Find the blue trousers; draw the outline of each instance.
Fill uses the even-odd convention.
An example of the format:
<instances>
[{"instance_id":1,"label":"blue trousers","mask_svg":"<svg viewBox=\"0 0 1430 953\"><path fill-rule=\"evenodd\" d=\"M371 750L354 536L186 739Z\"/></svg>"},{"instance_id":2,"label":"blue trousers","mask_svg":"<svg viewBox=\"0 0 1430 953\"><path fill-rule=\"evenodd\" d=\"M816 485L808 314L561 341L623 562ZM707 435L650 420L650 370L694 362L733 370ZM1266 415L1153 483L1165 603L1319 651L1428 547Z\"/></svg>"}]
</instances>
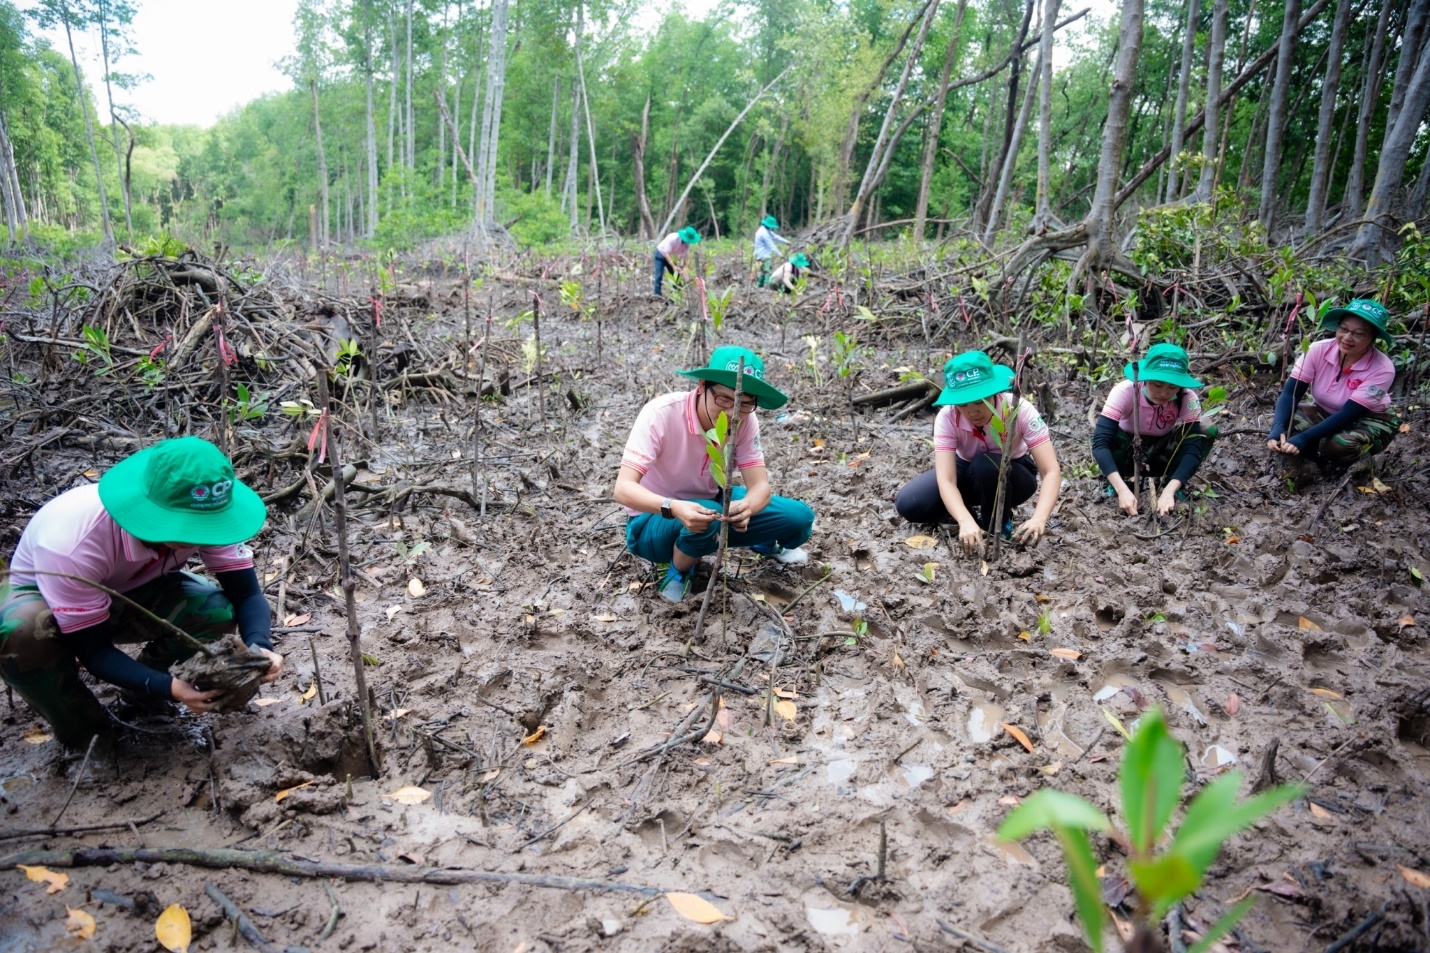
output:
<instances>
[{"instance_id":1,"label":"blue trousers","mask_svg":"<svg viewBox=\"0 0 1430 953\"><path fill-rule=\"evenodd\" d=\"M702 533L692 533L677 519L643 513L629 518L626 531L626 547L635 555L653 562L670 562L675 548L689 556L697 558L715 553L718 548L722 523L715 521ZM765 543L777 543L788 550L799 547L810 538L815 517L814 512L806 503L776 495L772 497L767 507L751 518L745 531L729 530L729 546L748 547ZM719 512L722 507L717 500L699 500L690 501ZM735 487L731 499L742 499L746 492L744 487Z\"/></svg>"},{"instance_id":2,"label":"blue trousers","mask_svg":"<svg viewBox=\"0 0 1430 953\"><path fill-rule=\"evenodd\" d=\"M675 273L674 268L667 258L660 252L656 251L653 257L653 281L654 293L657 297L662 295L662 287L663 277L666 272Z\"/></svg>"}]
</instances>

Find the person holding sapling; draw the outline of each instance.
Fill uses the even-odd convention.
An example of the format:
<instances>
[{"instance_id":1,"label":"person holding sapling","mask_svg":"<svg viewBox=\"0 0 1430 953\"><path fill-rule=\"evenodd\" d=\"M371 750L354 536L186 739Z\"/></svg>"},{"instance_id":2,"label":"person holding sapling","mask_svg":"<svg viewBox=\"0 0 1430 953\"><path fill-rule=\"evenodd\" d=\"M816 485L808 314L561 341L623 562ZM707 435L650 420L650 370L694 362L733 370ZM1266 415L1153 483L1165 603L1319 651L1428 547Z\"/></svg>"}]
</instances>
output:
<instances>
[{"instance_id":1,"label":"person holding sapling","mask_svg":"<svg viewBox=\"0 0 1430 953\"><path fill-rule=\"evenodd\" d=\"M231 463L216 446L195 436L162 441L115 464L96 483L78 486L47 502L29 521L15 552L9 577L0 579L0 675L52 728L60 743L79 748L110 725L105 711L79 677L75 660L97 678L135 695L181 702L197 714L212 710L220 704L220 691L205 691L167 673L168 668L194 654L198 649L123 600L113 600L96 582L179 627L200 642L211 642L237 629L248 648L270 660L262 681L271 682L282 672L283 660L270 644L270 610L255 572L252 551L242 543L259 533L267 514L260 496L237 479ZM218 585L182 570L195 554L216 577ZM117 649L115 643L146 643L137 659Z\"/></svg>"},{"instance_id":2,"label":"person holding sapling","mask_svg":"<svg viewBox=\"0 0 1430 953\"><path fill-rule=\"evenodd\" d=\"M982 531L993 532L1001 468L1006 481L1001 510L1002 532L1020 542L1035 543L1044 535L1060 489L1061 471L1046 424L1032 403L1011 394L1016 373L1005 365L995 365L983 351L969 351L951 358L944 367L945 386L934 404L942 408L934 423L934 467L903 485L894 502L900 517L916 523L958 522L960 545L970 554L980 546ZM1011 521L1012 509L1032 497L1036 488L1039 492L1033 515L1013 532Z\"/></svg>"},{"instance_id":3,"label":"person holding sapling","mask_svg":"<svg viewBox=\"0 0 1430 953\"><path fill-rule=\"evenodd\" d=\"M777 234L778 223L774 216L765 216L755 234L754 243L754 255L759 268L758 287L765 287L770 279L774 255L779 254L778 244L788 245L790 241Z\"/></svg>"},{"instance_id":4,"label":"person holding sapling","mask_svg":"<svg viewBox=\"0 0 1430 953\"><path fill-rule=\"evenodd\" d=\"M1216 427L1201 423L1201 404L1195 391L1202 383L1190 374L1188 352L1172 343L1152 345L1144 359L1124 366L1125 380L1113 386L1097 420L1092 438L1093 455L1122 511L1131 516L1138 513L1137 491L1127 484L1133 478L1135 445L1140 443L1142 476L1163 484L1156 506L1159 516L1172 512L1177 497L1205 458L1216 435Z\"/></svg>"},{"instance_id":5,"label":"person holding sapling","mask_svg":"<svg viewBox=\"0 0 1430 953\"><path fill-rule=\"evenodd\" d=\"M791 258L774 269L770 276L769 283L777 292L786 293L793 292L796 288L796 283L809 268L810 264L806 256L801 253L796 253Z\"/></svg>"},{"instance_id":6,"label":"person holding sapling","mask_svg":"<svg viewBox=\"0 0 1430 953\"><path fill-rule=\"evenodd\" d=\"M731 451L745 486L730 488L728 545L747 548L785 564L805 564L808 555L800 548L810 537L815 515L806 503L772 494L761 446L756 409L775 410L787 402L786 396L765 381L765 365L759 356L744 348L724 345L713 352L707 366L676 372L699 382L693 391L669 393L655 398L642 408L629 435L614 489L614 500L627 508L626 545L633 554L653 562L670 564L658 591L668 601L679 603L689 591L697 562L718 550L722 516L723 465ZM741 359L745 362L742 391L736 420L735 386Z\"/></svg>"},{"instance_id":7,"label":"person holding sapling","mask_svg":"<svg viewBox=\"0 0 1430 953\"><path fill-rule=\"evenodd\" d=\"M1267 446L1274 453L1343 465L1384 450L1398 431L1399 419L1389 411L1396 368L1388 355L1374 346L1378 338L1388 348L1394 340L1387 330L1389 311L1375 300L1355 299L1345 305L1324 310L1319 327L1334 330L1334 336L1314 343L1298 358L1277 402ZM1300 403L1309 391L1311 404Z\"/></svg>"},{"instance_id":8,"label":"person holding sapling","mask_svg":"<svg viewBox=\"0 0 1430 953\"><path fill-rule=\"evenodd\" d=\"M679 275L683 280L686 276L683 266L686 253L702 240L700 233L692 227L686 226L675 232L670 233L656 245L653 258L653 280L654 296L662 297L662 284L666 272Z\"/></svg>"}]
</instances>

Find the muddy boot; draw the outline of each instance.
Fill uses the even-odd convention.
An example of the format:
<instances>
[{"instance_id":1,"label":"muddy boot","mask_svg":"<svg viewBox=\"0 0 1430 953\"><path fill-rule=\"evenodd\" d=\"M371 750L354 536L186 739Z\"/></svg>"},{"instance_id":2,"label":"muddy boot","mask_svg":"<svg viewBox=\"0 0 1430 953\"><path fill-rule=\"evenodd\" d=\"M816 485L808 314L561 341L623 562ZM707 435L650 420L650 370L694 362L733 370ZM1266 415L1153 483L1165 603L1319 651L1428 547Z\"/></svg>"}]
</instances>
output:
<instances>
[{"instance_id":1,"label":"muddy boot","mask_svg":"<svg viewBox=\"0 0 1430 953\"><path fill-rule=\"evenodd\" d=\"M95 735L109 733L113 724L107 713L87 687L83 684L73 663L63 663L43 670L21 673L11 659L0 664L0 677L49 724L57 739L67 747L84 750Z\"/></svg>"}]
</instances>

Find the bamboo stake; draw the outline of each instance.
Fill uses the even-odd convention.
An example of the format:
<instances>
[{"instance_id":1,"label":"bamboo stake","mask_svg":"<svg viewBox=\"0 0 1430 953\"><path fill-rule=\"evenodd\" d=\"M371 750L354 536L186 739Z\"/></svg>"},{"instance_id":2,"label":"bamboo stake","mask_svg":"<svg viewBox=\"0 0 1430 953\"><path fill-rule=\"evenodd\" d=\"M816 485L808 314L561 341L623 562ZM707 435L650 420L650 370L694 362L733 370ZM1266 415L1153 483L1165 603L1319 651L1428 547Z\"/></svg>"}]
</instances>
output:
<instances>
[{"instance_id":1,"label":"bamboo stake","mask_svg":"<svg viewBox=\"0 0 1430 953\"><path fill-rule=\"evenodd\" d=\"M338 543L341 584L344 593L347 628L351 659L354 667L355 689L360 706L363 727L370 765L374 777L379 776L382 770L372 725L371 705L367 688L361 648L361 631L355 603L355 583L352 572L348 542L344 476L337 443L333 437L332 416L326 368L315 366L321 413L319 425L324 428L323 439L326 443L334 476L334 520Z\"/></svg>"},{"instance_id":2,"label":"bamboo stake","mask_svg":"<svg viewBox=\"0 0 1430 953\"><path fill-rule=\"evenodd\" d=\"M543 305L540 295L533 291L533 320L535 351L535 379L537 388L538 412L544 429L546 425L546 411L544 397L545 389L540 332L540 321Z\"/></svg>"},{"instance_id":3,"label":"bamboo stake","mask_svg":"<svg viewBox=\"0 0 1430 953\"><path fill-rule=\"evenodd\" d=\"M725 447L722 448L725 476L722 499L721 529L719 543L711 577L705 593L692 640L699 642L701 638L715 587L720 578L724 558L727 551L729 527L728 516L732 494L731 485L735 468L738 429L741 423L744 367L745 363L742 356L738 362L734 391L734 405Z\"/></svg>"},{"instance_id":4,"label":"bamboo stake","mask_svg":"<svg viewBox=\"0 0 1430 953\"><path fill-rule=\"evenodd\" d=\"M1020 331L1017 344L1017 352L1014 356L1014 378L1012 384L1011 416L1003 421L1004 430L1000 437L1001 449L993 512L988 518L992 535L991 562L997 562L1001 554L1004 501L1007 497L1007 471L1009 460L1009 449L1017 422L1018 407L1021 399L1021 375L1024 364L1024 332Z\"/></svg>"}]
</instances>

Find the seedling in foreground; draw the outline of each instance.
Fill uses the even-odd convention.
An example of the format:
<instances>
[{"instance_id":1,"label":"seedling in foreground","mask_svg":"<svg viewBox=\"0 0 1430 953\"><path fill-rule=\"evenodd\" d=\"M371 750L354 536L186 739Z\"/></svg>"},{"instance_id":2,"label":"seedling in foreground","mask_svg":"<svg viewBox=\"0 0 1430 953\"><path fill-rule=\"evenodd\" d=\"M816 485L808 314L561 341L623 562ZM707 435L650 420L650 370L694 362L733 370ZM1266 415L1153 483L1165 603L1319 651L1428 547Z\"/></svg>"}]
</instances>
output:
<instances>
[{"instance_id":1,"label":"seedling in foreground","mask_svg":"<svg viewBox=\"0 0 1430 953\"><path fill-rule=\"evenodd\" d=\"M1160 707L1145 713L1127 747L1118 775L1126 833L1114 832L1112 822L1095 805L1080 797L1050 788L1040 790L1012 812L998 830L999 839L1020 840L1041 829L1052 830L1062 847L1076 909L1091 948L1098 953L1103 950L1102 892L1088 831L1111 832L1129 846L1128 875L1138 891L1134 937L1127 948L1141 950L1162 950L1156 927L1174 904L1200 889L1206 872L1227 840L1279 807L1305 793L1303 785L1284 785L1237 804L1236 795L1243 779L1240 771L1230 771L1210 783L1190 801L1175 835L1170 834L1169 822L1180 801L1184 779L1184 746L1169 734ZM1249 897L1234 905L1190 951L1202 953L1234 927L1254 901Z\"/></svg>"},{"instance_id":2,"label":"seedling in foreground","mask_svg":"<svg viewBox=\"0 0 1430 953\"><path fill-rule=\"evenodd\" d=\"M706 451L711 463L711 474L722 490L727 489L726 481L725 451L730 422L726 413L722 411L718 415L714 428L705 432L706 444Z\"/></svg>"}]
</instances>

